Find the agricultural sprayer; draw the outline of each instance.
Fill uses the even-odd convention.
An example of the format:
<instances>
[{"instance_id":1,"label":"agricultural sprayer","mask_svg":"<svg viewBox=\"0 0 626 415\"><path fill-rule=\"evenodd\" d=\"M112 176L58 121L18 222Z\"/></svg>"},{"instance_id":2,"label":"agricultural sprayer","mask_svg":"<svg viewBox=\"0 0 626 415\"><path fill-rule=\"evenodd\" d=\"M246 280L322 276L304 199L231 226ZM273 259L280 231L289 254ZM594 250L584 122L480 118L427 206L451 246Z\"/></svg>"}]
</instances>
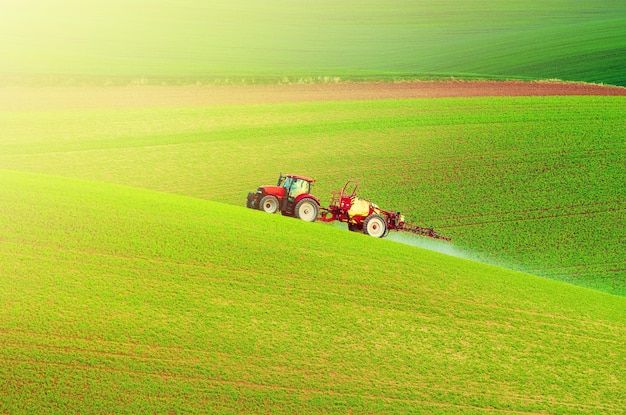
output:
<instances>
[{"instance_id":1,"label":"agricultural sprayer","mask_svg":"<svg viewBox=\"0 0 626 415\"><path fill-rule=\"evenodd\" d=\"M437 234L433 229L405 222L405 217L398 212L385 210L370 201L357 197L356 192L359 182L352 180L347 181L342 189L333 191L330 205L326 208L320 206L319 199L310 193L311 187L315 180L304 176L280 174L277 186L260 186L256 192L248 194L247 207L273 213L280 211L283 215L295 217L310 222L317 220L323 222L332 222L336 221L346 223L350 231L359 232L378 238L386 237L390 230L408 232L437 239L450 240L450 238Z\"/></svg>"}]
</instances>

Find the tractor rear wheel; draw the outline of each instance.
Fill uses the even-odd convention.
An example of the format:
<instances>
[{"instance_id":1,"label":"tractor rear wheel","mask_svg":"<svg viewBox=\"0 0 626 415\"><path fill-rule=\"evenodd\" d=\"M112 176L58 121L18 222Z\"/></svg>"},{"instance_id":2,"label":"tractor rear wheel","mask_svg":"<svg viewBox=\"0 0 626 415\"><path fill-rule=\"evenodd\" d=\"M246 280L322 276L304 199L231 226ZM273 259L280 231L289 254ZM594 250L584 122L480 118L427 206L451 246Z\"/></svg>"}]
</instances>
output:
<instances>
[{"instance_id":1,"label":"tractor rear wheel","mask_svg":"<svg viewBox=\"0 0 626 415\"><path fill-rule=\"evenodd\" d=\"M275 196L271 195L267 195L262 198L260 204L260 209L268 213L272 214L277 212L279 208L279 202L277 198Z\"/></svg>"},{"instance_id":2,"label":"tractor rear wheel","mask_svg":"<svg viewBox=\"0 0 626 415\"><path fill-rule=\"evenodd\" d=\"M295 213L296 217L302 220L309 222L313 222L317 219L318 213L319 208L317 203L313 199L309 198L304 198L296 204Z\"/></svg>"},{"instance_id":3,"label":"tractor rear wheel","mask_svg":"<svg viewBox=\"0 0 626 415\"><path fill-rule=\"evenodd\" d=\"M373 214L366 218L364 222L364 229L366 234L376 238L381 238L385 236L387 231L387 227L385 219L381 216L377 214Z\"/></svg>"}]
</instances>

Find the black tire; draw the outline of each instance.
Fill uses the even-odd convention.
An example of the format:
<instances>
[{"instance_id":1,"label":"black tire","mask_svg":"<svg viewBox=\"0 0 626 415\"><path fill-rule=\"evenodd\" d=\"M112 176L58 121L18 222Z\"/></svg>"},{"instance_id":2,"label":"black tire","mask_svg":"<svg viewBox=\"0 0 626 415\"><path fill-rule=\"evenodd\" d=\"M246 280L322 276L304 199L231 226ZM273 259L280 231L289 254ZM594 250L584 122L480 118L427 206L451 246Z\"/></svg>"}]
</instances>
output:
<instances>
[{"instance_id":1,"label":"black tire","mask_svg":"<svg viewBox=\"0 0 626 415\"><path fill-rule=\"evenodd\" d=\"M304 198L298 202L295 207L295 216L300 219L309 222L314 222L317 218L319 210L319 206L315 200L310 198Z\"/></svg>"},{"instance_id":2,"label":"black tire","mask_svg":"<svg viewBox=\"0 0 626 415\"><path fill-rule=\"evenodd\" d=\"M259 209L272 214L276 213L279 209L279 202L277 198L275 196L271 195L267 195L262 198L260 204Z\"/></svg>"},{"instance_id":3,"label":"black tire","mask_svg":"<svg viewBox=\"0 0 626 415\"><path fill-rule=\"evenodd\" d=\"M248 195L246 205L247 208L256 208L256 206L254 206L255 198L256 194L252 193L248 193Z\"/></svg>"},{"instance_id":4,"label":"black tire","mask_svg":"<svg viewBox=\"0 0 626 415\"><path fill-rule=\"evenodd\" d=\"M365 234L369 235L376 238L381 238L385 236L387 231L387 227L386 220L381 216L377 214L373 214L366 218L364 222L364 230Z\"/></svg>"}]
</instances>

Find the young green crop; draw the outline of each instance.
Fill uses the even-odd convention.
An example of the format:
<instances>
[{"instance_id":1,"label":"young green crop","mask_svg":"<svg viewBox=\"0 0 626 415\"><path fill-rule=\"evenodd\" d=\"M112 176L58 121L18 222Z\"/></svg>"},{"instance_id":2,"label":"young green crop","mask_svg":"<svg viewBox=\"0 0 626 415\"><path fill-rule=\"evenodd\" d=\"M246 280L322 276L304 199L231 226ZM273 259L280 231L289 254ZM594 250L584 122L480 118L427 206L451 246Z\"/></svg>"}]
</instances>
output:
<instances>
[{"instance_id":1,"label":"young green crop","mask_svg":"<svg viewBox=\"0 0 626 415\"><path fill-rule=\"evenodd\" d=\"M0 181L0 411L12 413L181 413L458 413L517 412L585 414L621 413L626 401L621 363L626 357L626 322L624 298L450 257L383 240L376 240L327 226L198 199L88 181L1 170Z\"/></svg>"},{"instance_id":2,"label":"young green crop","mask_svg":"<svg viewBox=\"0 0 626 415\"><path fill-rule=\"evenodd\" d=\"M389 0L384 2L359 0L317 1L314 6L304 2L277 0L199 1L135 0L131 2L115 0L93 0L88 6L65 0L31 0L6 7L0 17L0 36L4 41L0 54L0 74L11 81L43 83L166 84L209 82L333 82L337 80L457 78L468 79L557 79L626 85L624 73L626 38L626 7L623 2L611 0L554 1L476 0L423 1Z\"/></svg>"},{"instance_id":3,"label":"young green crop","mask_svg":"<svg viewBox=\"0 0 626 415\"><path fill-rule=\"evenodd\" d=\"M77 177L187 195L242 206L247 193L260 185L274 183L280 171L310 175L318 179L313 191L327 206L332 191L351 179L360 181L359 194L384 208L402 211L412 223L434 227L443 234L453 237L453 245L466 251L470 257L623 295L626 284L621 248L624 235L624 136L626 132L623 97L523 97L519 98L488 98L392 100L209 107L31 112L7 112L0 114L0 164L7 168Z\"/></svg>"}]
</instances>

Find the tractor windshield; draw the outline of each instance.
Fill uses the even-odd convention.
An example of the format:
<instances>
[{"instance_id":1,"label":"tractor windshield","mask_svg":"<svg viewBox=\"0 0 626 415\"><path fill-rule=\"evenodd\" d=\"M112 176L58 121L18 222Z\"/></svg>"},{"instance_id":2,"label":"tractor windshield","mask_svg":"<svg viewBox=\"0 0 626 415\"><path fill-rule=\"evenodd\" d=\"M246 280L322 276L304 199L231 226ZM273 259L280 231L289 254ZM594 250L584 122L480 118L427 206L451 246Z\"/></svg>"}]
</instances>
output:
<instances>
[{"instance_id":1,"label":"tractor windshield","mask_svg":"<svg viewBox=\"0 0 626 415\"><path fill-rule=\"evenodd\" d=\"M279 185L284 188L285 188L289 195L289 197L296 197L302 194L309 193L310 191L310 183L307 181L302 179L291 177L285 177Z\"/></svg>"}]
</instances>

